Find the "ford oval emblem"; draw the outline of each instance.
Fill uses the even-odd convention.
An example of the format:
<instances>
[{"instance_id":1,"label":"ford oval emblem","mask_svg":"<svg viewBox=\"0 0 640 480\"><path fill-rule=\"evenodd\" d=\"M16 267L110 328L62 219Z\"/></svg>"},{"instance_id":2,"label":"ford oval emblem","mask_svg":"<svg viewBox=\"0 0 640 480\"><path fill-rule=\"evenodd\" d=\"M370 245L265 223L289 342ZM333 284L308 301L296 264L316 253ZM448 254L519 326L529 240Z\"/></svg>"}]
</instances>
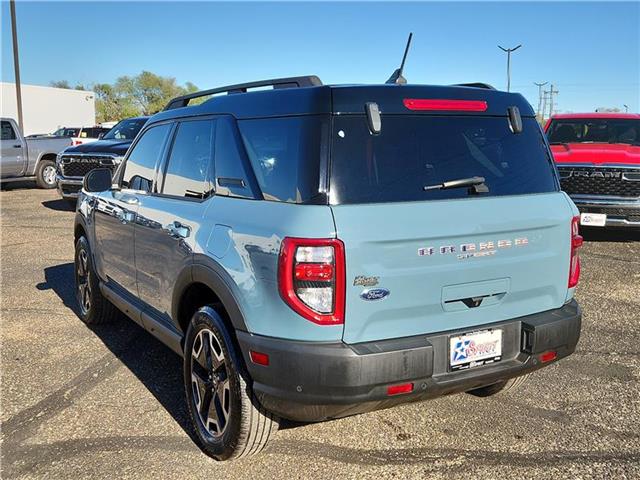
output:
<instances>
[{"instance_id":1,"label":"ford oval emblem","mask_svg":"<svg viewBox=\"0 0 640 480\"><path fill-rule=\"evenodd\" d=\"M382 288L376 288L374 289L367 289L362 292L360 296L363 300L370 301L381 300L385 298L390 294L389 290Z\"/></svg>"}]
</instances>

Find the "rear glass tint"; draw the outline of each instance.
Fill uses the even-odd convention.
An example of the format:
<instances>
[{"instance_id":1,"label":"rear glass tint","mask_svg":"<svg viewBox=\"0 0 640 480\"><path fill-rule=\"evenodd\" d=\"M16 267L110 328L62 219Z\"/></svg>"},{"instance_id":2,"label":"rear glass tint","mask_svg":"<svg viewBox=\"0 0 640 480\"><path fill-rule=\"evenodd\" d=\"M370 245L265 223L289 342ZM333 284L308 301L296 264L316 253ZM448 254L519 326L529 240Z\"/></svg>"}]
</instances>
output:
<instances>
[{"instance_id":1,"label":"rear glass tint","mask_svg":"<svg viewBox=\"0 0 640 480\"><path fill-rule=\"evenodd\" d=\"M327 125L326 116L301 116L295 117L242 120L238 122L250 161L265 199L293 203L305 203L318 196L320 180L321 141L323 125Z\"/></svg>"},{"instance_id":2,"label":"rear glass tint","mask_svg":"<svg viewBox=\"0 0 640 480\"><path fill-rule=\"evenodd\" d=\"M334 116L330 180L331 204L438 200L471 197L468 188L424 191L424 187L476 176L484 177L489 191L476 196L517 195L550 192L558 189L553 166L548 156L544 138L535 120L531 118L523 118L523 133L517 134L511 133L507 117L382 115L382 132L375 136L370 134L365 116Z\"/></svg>"}]
</instances>

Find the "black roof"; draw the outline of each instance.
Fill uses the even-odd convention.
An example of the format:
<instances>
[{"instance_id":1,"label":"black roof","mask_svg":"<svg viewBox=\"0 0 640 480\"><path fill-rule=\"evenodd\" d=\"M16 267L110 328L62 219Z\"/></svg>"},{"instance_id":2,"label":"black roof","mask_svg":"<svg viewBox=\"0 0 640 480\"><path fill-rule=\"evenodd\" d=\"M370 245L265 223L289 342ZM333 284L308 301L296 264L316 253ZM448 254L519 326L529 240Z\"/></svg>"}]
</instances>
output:
<instances>
[{"instance_id":1,"label":"black roof","mask_svg":"<svg viewBox=\"0 0 640 480\"><path fill-rule=\"evenodd\" d=\"M506 116L508 107L517 106L523 116L534 116L534 110L522 95L495 90L486 84L476 84L443 86L421 85L323 85L316 76L270 80L230 86L196 93L172 100L164 111L157 114L150 119L151 123L164 120L197 115L228 114L240 119L298 115L325 114L364 114L364 106L368 101L377 103L382 114L495 115ZM486 101L486 109L480 112L466 111L431 111L411 110L405 106L404 99L463 100ZM198 105L184 106L192 99L213 94L217 95ZM257 86L273 86L273 89L249 91Z\"/></svg>"}]
</instances>

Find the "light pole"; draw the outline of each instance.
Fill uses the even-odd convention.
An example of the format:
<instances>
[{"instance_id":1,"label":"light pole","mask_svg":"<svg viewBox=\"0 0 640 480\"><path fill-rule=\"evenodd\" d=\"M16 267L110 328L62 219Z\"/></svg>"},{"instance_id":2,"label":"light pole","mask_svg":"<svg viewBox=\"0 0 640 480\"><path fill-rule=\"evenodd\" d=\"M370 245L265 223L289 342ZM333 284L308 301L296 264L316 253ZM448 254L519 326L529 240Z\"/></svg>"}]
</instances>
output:
<instances>
[{"instance_id":1,"label":"light pole","mask_svg":"<svg viewBox=\"0 0 640 480\"><path fill-rule=\"evenodd\" d=\"M520 43L519 45L513 48L505 48L501 46L498 45L498 48L507 53L507 90L509 93L510 89L510 59L511 53L515 51L521 47L522 46Z\"/></svg>"},{"instance_id":2,"label":"light pole","mask_svg":"<svg viewBox=\"0 0 640 480\"><path fill-rule=\"evenodd\" d=\"M17 103L18 122L21 132L24 132L23 125L22 103L21 98L21 86L19 66L18 44L17 39L17 32L15 8L15 0L10 0L10 11L12 30L13 51L14 63L15 79Z\"/></svg>"},{"instance_id":3,"label":"light pole","mask_svg":"<svg viewBox=\"0 0 640 480\"><path fill-rule=\"evenodd\" d=\"M628 113L628 105L624 104L623 105L624 109L625 107L625 113Z\"/></svg>"}]
</instances>

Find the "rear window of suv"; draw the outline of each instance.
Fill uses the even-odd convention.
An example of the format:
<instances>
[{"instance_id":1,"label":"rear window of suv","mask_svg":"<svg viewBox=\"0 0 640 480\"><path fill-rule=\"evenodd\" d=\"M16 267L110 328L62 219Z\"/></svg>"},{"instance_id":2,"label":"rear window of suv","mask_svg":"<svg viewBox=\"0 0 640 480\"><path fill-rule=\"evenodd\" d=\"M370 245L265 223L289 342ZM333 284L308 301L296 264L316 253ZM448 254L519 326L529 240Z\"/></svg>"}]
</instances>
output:
<instances>
[{"instance_id":1,"label":"rear window of suv","mask_svg":"<svg viewBox=\"0 0 640 480\"><path fill-rule=\"evenodd\" d=\"M523 118L523 131L518 134L511 133L507 117L399 115L382 115L382 132L378 135L370 135L365 115L336 116L333 123L330 186L332 204L416 201L471 198L467 188L423 190L425 186L437 185L444 182L478 176L484 178L490 192L478 194L477 197L544 193L558 190L555 174L541 130L533 118Z\"/></svg>"}]
</instances>

